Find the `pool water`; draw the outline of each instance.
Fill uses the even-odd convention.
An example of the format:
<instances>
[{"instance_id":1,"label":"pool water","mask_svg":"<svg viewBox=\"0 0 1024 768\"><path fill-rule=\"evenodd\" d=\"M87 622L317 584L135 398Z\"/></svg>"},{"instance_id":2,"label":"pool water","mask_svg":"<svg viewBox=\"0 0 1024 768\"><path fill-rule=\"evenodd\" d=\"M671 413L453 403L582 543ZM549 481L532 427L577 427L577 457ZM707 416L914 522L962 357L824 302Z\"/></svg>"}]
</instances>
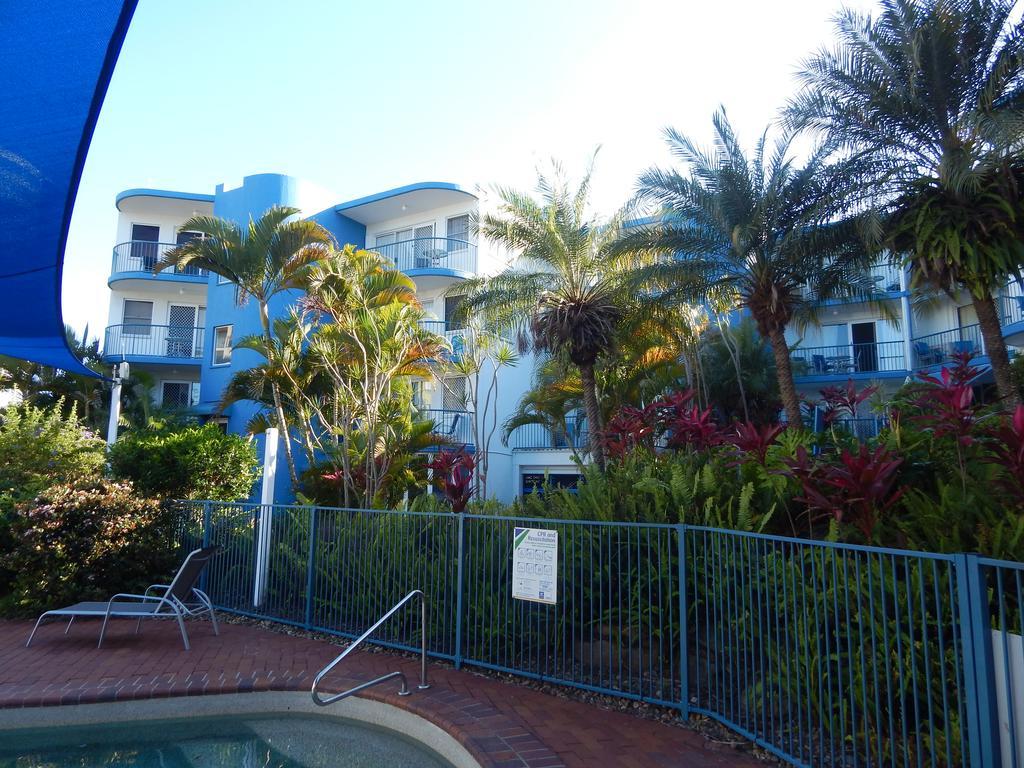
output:
<instances>
[{"instance_id":1,"label":"pool water","mask_svg":"<svg viewBox=\"0 0 1024 768\"><path fill-rule=\"evenodd\" d=\"M53 728L19 732L16 736L0 733L0 768L98 768L102 766L126 766L134 768L323 768L339 766L353 768L449 768L449 764L429 750L394 733L350 721L319 717L282 715L241 718L197 718L193 720L155 721L81 728Z\"/></svg>"}]
</instances>

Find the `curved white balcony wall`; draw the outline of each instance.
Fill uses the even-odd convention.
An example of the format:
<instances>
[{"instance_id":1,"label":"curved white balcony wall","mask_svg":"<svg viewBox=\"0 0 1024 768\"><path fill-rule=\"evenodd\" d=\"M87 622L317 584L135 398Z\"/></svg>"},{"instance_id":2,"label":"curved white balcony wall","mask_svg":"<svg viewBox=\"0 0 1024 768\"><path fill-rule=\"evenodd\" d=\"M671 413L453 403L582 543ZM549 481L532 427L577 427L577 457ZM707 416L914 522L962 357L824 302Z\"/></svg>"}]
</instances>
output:
<instances>
[{"instance_id":1,"label":"curved white balcony wall","mask_svg":"<svg viewBox=\"0 0 1024 768\"><path fill-rule=\"evenodd\" d=\"M165 192L158 190L128 190L118 195L117 206L119 212L115 245L133 240L133 225L156 227L159 231L158 242L167 243L175 243L182 224L188 219L197 215L212 215L213 209L212 196L187 193Z\"/></svg>"}]
</instances>

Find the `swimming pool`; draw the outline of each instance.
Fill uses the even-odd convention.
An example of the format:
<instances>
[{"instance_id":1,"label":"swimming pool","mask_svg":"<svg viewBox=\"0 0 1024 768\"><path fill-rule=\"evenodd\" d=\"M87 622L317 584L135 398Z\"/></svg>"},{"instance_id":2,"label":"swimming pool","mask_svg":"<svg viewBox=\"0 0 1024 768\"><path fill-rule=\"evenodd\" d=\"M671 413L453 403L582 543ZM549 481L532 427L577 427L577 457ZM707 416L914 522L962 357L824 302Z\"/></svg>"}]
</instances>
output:
<instances>
[{"instance_id":1,"label":"swimming pool","mask_svg":"<svg viewBox=\"0 0 1024 768\"><path fill-rule=\"evenodd\" d=\"M352 706L338 707L340 716L311 713L303 700L288 694L251 694L59 707L20 711L18 728L0 718L0 768L98 768L102 766L125 766L129 768L331 768L447 768L478 765L454 739L424 719L384 704L356 700Z\"/></svg>"},{"instance_id":2,"label":"swimming pool","mask_svg":"<svg viewBox=\"0 0 1024 768\"><path fill-rule=\"evenodd\" d=\"M124 766L135 768L320 768L339 766L361 768L448 768L452 765L424 747L394 733L350 721L301 715L286 715L264 719L232 718L199 718L193 721L153 721L145 723L28 731L4 740L0 748L0 768L99 768L103 766Z\"/></svg>"}]
</instances>

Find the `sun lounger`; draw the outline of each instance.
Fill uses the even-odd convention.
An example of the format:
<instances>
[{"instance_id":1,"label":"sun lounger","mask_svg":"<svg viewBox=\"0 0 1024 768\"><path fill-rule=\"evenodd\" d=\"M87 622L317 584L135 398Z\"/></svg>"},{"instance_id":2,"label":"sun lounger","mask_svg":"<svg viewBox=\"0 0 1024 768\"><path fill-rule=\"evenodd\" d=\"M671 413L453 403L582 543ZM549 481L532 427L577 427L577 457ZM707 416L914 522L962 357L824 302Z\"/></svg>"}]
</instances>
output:
<instances>
[{"instance_id":1,"label":"sun lounger","mask_svg":"<svg viewBox=\"0 0 1024 768\"><path fill-rule=\"evenodd\" d=\"M68 607L44 612L39 618L26 643L26 647L30 644L40 625L46 617L65 617L69 619L65 634L69 631L75 619L79 617L103 617L97 648L101 647L109 618L131 618L137 620L136 633L140 632L142 619L176 619L183 639L185 649L189 650L190 646L184 619L209 614L215 634L219 634L215 614L209 597L196 586L203 570L211 558L220 550L220 546L211 546L192 551L185 559L171 583L167 585L152 585L142 594L120 593L113 596L107 601L81 602Z\"/></svg>"}]
</instances>

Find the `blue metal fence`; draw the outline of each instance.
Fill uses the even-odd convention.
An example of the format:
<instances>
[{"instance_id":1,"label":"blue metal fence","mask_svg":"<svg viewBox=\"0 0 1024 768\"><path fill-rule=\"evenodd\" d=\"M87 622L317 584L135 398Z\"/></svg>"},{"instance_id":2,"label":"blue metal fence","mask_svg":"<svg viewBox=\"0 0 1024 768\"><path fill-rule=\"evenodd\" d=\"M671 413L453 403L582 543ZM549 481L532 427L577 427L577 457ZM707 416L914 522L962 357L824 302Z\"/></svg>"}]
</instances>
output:
<instances>
[{"instance_id":1,"label":"blue metal fence","mask_svg":"<svg viewBox=\"0 0 1024 768\"><path fill-rule=\"evenodd\" d=\"M436 657L681 709L719 720L795 766L1024 766L1024 620L1021 613L1024 565L974 556L915 552L753 534L691 526L234 504L186 501L186 545L211 542L225 547L207 574L207 588L216 605L227 610L354 638L411 588L424 589L431 603L428 647ZM511 551L516 526L551 529L559 532L558 601L553 606L511 598ZM378 639L382 644L415 651L417 618L412 609ZM266 526L267 568L261 602L254 604L261 526Z\"/></svg>"}]
</instances>

